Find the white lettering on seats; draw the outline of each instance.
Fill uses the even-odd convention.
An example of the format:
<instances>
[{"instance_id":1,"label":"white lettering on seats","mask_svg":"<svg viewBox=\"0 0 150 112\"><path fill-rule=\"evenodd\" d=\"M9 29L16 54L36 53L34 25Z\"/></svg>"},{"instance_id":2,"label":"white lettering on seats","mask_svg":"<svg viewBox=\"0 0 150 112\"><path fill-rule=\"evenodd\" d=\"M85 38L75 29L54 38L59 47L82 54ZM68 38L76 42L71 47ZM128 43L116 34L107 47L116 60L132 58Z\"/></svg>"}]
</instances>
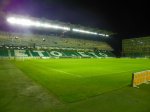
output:
<instances>
[{"instance_id":1,"label":"white lettering on seats","mask_svg":"<svg viewBox=\"0 0 150 112\"><path fill-rule=\"evenodd\" d=\"M14 50L15 56L20 57L28 57L28 56L25 52L27 51L23 50Z\"/></svg>"},{"instance_id":2,"label":"white lettering on seats","mask_svg":"<svg viewBox=\"0 0 150 112\"><path fill-rule=\"evenodd\" d=\"M88 55L84 53L86 52L77 52L83 57L91 57Z\"/></svg>"},{"instance_id":3,"label":"white lettering on seats","mask_svg":"<svg viewBox=\"0 0 150 112\"><path fill-rule=\"evenodd\" d=\"M63 56L63 54L59 52L55 51L50 51L50 54L54 56L58 56L57 57Z\"/></svg>"}]
</instances>

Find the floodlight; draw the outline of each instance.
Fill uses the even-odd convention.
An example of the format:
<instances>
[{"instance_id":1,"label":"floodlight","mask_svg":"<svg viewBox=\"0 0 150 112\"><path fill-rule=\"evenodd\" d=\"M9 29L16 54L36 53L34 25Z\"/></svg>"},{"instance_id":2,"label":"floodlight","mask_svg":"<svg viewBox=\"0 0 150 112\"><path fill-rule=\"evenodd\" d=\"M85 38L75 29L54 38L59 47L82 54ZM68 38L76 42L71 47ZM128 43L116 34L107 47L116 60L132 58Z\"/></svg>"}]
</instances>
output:
<instances>
[{"instance_id":1,"label":"floodlight","mask_svg":"<svg viewBox=\"0 0 150 112\"><path fill-rule=\"evenodd\" d=\"M20 18L10 17L6 19L8 20L7 21L12 24L15 24L25 26L34 26L34 22L30 20L25 18Z\"/></svg>"},{"instance_id":2,"label":"floodlight","mask_svg":"<svg viewBox=\"0 0 150 112\"><path fill-rule=\"evenodd\" d=\"M100 33L88 31L87 30L77 29L73 28L72 31L76 32L89 34L98 35L100 36L109 37L109 35Z\"/></svg>"},{"instance_id":3,"label":"floodlight","mask_svg":"<svg viewBox=\"0 0 150 112\"><path fill-rule=\"evenodd\" d=\"M25 18L10 17L8 17L7 19L7 23L8 22L12 24L15 24L23 26L27 26L40 27L48 28L57 29L63 30L70 31L70 28L68 27L56 25L48 23L44 23L37 21L32 20Z\"/></svg>"},{"instance_id":4,"label":"floodlight","mask_svg":"<svg viewBox=\"0 0 150 112\"><path fill-rule=\"evenodd\" d=\"M11 24L16 23L17 20L15 18L11 17L9 18L7 18L7 22L11 23L13 23Z\"/></svg>"},{"instance_id":5,"label":"floodlight","mask_svg":"<svg viewBox=\"0 0 150 112\"><path fill-rule=\"evenodd\" d=\"M41 25L44 26L42 27L49 28L58 29L65 30L69 31L71 29L69 27L65 27L56 25L48 24L49 23L45 23Z\"/></svg>"},{"instance_id":6,"label":"floodlight","mask_svg":"<svg viewBox=\"0 0 150 112\"><path fill-rule=\"evenodd\" d=\"M98 35L103 36L107 36L104 34L99 33Z\"/></svg>"},{"instance_id":7,"label":"floodlight","mask_svg":"<svg viewBox=\"0 0 150 112\"><path fill-rule=\"evenodd\" d=\"M72 31L77 32L83 33L90 34L98 35L98 33L85 30L79 29L77 29L73 28Z\"/></svg>"},{"instance_id":8,"label":"floodlight","mask_svg":"<svg viewBox=\"0 0 150 112\"><path fill-rule=\"evenodd\" d=\"M109 37L109 35L107 34L104 36Z\"/></svg>"},{"instance_id":9,"label":"floodlight","mask_svg":"<svg viewBox=\"0 0 150 112\"><path fill-rule=\"evenodd\" d=\"M42 27L42 24L38 21L37 21L34 23L36 27Z\"/></svg>"},{"instance_id":10,"label":"floodlight","mask_svg":"<svg viewBox=\"0 0 150 112\"><path fill-rule=\"evenodd\" d=\"M69 27L56 24L55 24L48 22L44 22L32 19L30 19L26 17L25 18L17 16L16 17L14 16L9 16L11 17L7 17L7 22L11 24L19 25L27 27L40 27L52 29L58 30L71 31L71 28ZM76 28L72 28L72 31L75 32L79 33L90 34L100 36L109 37L109 35L101 33L91 31L87 30L80 29Z\"/></svg>"}]
</instances>

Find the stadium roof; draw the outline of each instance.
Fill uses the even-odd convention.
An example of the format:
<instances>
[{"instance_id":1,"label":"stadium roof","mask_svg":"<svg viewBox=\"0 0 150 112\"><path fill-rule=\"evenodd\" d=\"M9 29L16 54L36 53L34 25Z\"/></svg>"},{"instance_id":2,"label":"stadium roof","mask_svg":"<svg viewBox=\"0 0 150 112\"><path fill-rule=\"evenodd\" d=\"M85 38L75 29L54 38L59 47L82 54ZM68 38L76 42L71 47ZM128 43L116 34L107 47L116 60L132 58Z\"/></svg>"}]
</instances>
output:
<instances>
[{"instance_id":1,"label":"stadium roof","mask_svg":"<svg viewBox=\"0 0 150 112\"><path fill-rule=\"evenodd\" d=\"M98 28L85 27L85 26L78 25L66 23L58 21L50 20L46 19L42 19L28 16L25 16L13 14L9 14L5 16L7 17L6 18L7 22L13 25L15 25L15 27L23 26L26 27L38 27L50 29L60 30L68 32L80 33L85 34L94 35L99 36L108 37L114 33L110 32L98 29Z\"/></svg>"}]
</instances>

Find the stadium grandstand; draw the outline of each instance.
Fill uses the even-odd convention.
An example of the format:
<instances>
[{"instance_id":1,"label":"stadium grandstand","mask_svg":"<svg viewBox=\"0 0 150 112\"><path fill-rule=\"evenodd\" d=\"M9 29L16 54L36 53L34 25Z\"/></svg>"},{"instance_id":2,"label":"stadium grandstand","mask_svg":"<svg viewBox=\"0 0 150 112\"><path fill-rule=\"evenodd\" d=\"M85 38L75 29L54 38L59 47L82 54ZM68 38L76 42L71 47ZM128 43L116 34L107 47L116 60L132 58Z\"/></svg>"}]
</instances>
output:
<instances>
[{"instance_id":1,"label":"stadium grandstand","mask_svg":"<svg viewBox=\"0 0 150 112\"><path fill-rule=\"evenodd\" d=\"M81 26L79 26L70 24L49 20L42 20L38 18L19 16L21 15L11 15L10 17L9 13L6 17L7 24L10 24L10 26L15 27L31 28L39 30L43 29L42 28L50 30L48 34L31 33L21 32L12 32L0 31L0 57L3 58L56 58L64 58L68 57L72 58L102 58L115 57L115 55L111 52L113 52L113 48L106 41L102 40L97 41L91 38L89 39L85 39L86 35L91 35L91 37L102 38L107 38L113 33ZM81 33L80 38L77 38L73 35L79 35Z\"/></svg>"},{"instance_id":2,"label":"stadium grandstand","mask_svg":"<svg viewBox=\"0 0 150 112\"><path fill-rule=\"evenodd\" d=\"M128 39L124 39L122 42L122 55L125 57L129 57L138 58L136 57L141 58L149 58L150 56L150 37L148 36L149 37L134 38Z\"/></svg>"}]
</instances>

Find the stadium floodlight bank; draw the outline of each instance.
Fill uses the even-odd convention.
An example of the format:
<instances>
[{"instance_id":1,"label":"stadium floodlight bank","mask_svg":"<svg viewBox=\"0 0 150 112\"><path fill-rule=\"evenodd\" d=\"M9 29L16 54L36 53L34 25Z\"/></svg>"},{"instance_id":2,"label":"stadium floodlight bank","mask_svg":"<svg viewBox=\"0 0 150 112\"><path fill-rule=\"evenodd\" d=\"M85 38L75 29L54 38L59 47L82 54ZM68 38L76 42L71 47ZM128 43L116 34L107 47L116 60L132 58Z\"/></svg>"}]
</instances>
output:
<instances>
[{"instance_id":1,"label":"stadium floodlight bank","mask_svg":"<svg viewBox=\"0 0 150 112\"><path fill-rule=\"evenodd\" d=\"M48 23L43 23L39 21L36 21L25 18L20 18L12 17L8 17L7 19L7 23L8 21L9 23L23 26L30 27L40 27L47 28L58 29L63 30L70 31L70 28L65 26L56 25Z\"/></svg>"},{"instance_id":2,"label":"stadium floodlight bank","mask_svg":"<svg viewBox=\"0 0 150 112\"><path fill-rule=\"evenodd\" d=\"M76 25L69 24L65 23L59 22L58 23L51 20L45 20L44 18L44 21L40 19L31 17L28 17L16 15L10 15L6 16L6 21L10 24L15 25L19 25L25 27L33 27L46 28L50 29L59 30L71 32L78 33L87 34L99 36L105 37L109 37L112 33L107 32L105 31L97 30L93 28L83 27L85 26L76 27Z\"/></svg>"},{"instance_id":3,"label":"stadium floodlight bank","mask_svg":"<svg viewBox=\"0 0 150 112\"><path fill-rule=\"evenodd\" d=\"M146 83L149 83L150 79L150 70L145 70L147 71L137 72L132 74L132 86L134 87L138 87L136 86L143 84L144 83L148 84Z\"/></svg>"}]
</instances>

